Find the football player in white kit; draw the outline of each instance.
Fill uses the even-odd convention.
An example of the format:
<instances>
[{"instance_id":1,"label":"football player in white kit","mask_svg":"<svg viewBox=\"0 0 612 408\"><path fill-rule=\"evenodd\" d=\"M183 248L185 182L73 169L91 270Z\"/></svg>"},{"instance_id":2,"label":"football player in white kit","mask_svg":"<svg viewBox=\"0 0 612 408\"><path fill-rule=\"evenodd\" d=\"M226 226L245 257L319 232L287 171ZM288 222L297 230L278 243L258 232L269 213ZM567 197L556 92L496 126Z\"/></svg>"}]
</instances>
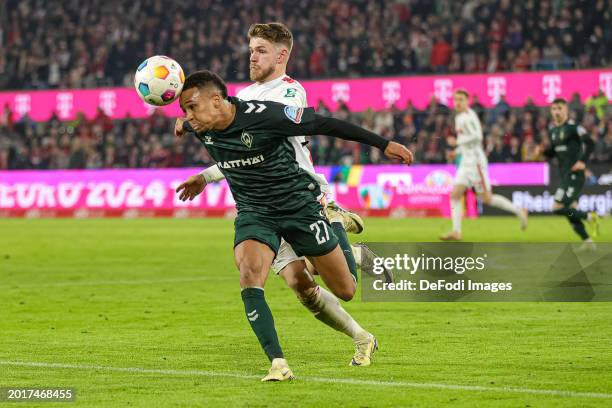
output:
<instances>
[{"instance_id":1,"label":"football player in white kit","mask_svg":"<svg viewBox=\"0 0 612 408\"><path fill-rule=\"evenodd\" d=\"M286 75L286 68L293 43L292 35L289 29L281 23L269 23L267 24L253 24L248 31L250 58L250 78L254 83L238 92L237 97L244 100L254 100L271 101L298 107L308 107L305 89L298 82ZM316 283L310 271L314 269L304 257L298 257L290 245L283 240L272 267L285 281L295 293L302 304L320 321L352 338L355 346L355 353L349 365L364 366L370 365L372 356L378 347L376 338L370 333L362 328L345 310L334 295ZM297 161L302 168L314 175L319 182L323 193L322 202L325 207L326 214L339 240L351 272L356 276L356 258L361 259L360 251L369 251L366 247L356 246L351 249L346 232L360 233L363 229L363 222L358 215L351 213L328 201L325 196L329 191L328 183L324 176L315 172L305 136L288 138L294 148ZM207 183L219 181L225 177L215 164L200 173ZM268 375L270 380L283 380L283 366L273 366ZM182 122L177 121L175 131L178 136L182 135Z\"/></svg>"},{"instance_id":2,"label":"football player in white kit","mask_svg":"<svg viewBox=\"0 0 612 408\"><path fill-rule=\"evenodd\" d=\"M527 229L527 210L516 207L506 197L492 193L488 172L488 163L486 155L482 147L483 135L480 121L476 113L469 108L469 95L467 91L460 89L454 92L454 101L456 114L455 119L455 128L457 136L455 153L459 159L459 163L451 196L451 207L452 231L442 235L440 239L446 241L459 241L462 237L461 224L463 213L463 207L462 198L468 188L473 188L481 201L488 205L493 206L514 214L520 219L521 229Z\"/></svg>"}]
</instances>

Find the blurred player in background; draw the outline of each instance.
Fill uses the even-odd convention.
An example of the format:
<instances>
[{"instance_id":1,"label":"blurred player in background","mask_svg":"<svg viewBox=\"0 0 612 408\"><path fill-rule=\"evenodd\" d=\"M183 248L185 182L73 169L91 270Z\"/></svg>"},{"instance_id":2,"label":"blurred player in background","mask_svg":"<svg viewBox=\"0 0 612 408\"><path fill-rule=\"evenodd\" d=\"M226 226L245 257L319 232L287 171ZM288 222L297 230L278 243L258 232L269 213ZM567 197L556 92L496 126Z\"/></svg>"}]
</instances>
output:
<instances>
[{"instance_id":1,"label":"blurred player in background","mask_svg":"<svg viewBox=\"0 0 612 408\"><path fill-rule=\"evenodd\" d=\"M285 74L293 43L292 32L282 23L253 24L248 31L250 58L250 78L254 83L238 92L237 97L246 101L253 100L272 101L301 108L308 107L306 93L301 84ZM316 283L308 269L315 270L304 256L298 256L290 245L283 238L278 253L271 268L284 279L287 284L295 293L302 304L319 320L330 327L343 333L352 338L355 346L355 352L350 364L356 366L366 366L370 364L372 355L377 347L376 340L372 334L362 328L345 310L334 295ZM360 251L372 252L365 247L357 246L351 248L346 232L360 233L363 229L363 222L360 217L341 208L336 204L325 199L325 194L329 194L329 185L324 176L315 172L305 136L288 137L288 139L295 153L295 157L300 167L312 174L318 182L324 195L322 199L326 214L338 239L351 273L357 278L357 264L361 259ZM214 165L201 172L207 183L221 181L224 177L218 166ZM181 126L177 126L177 132L182 132Z\"/></svg>"},{"instance_id":2,"label":"blurred player in background","mask_svg":"<svg viewBox=\"0 0 612 408\"><path fill-rule=\"evenodd\" d=\"M462 237L461 227L463 212L462 198L468 188L473 188L480 200L486 204L514 214L520 219L521 230L527 228L527 210L518 208L502 195L492 194L488 173L488 163L486 155L482 147L483 135L480 121L477 115L469 106L469 95L467 91L460 89L454 92L454 102L456 114L455 119L455 128L457 136L455 154L459 162L451 198L452 231L442 235L440 239L446 241L459 241Z\"/></svg>"},{"instance_id":3,"label":"blurred player in background","mask_svg":"<svg viewBox=\"0 0 612 408\"><path fill-rule=\"evenodd\" d=\"M537 150L543 150L544 155L549 158L557 157L560 174L560 184L554 195L553 213L566 217L576 233L582 240L585 249L595 249L595 245L586 230L583 221L589 222L593 236L597 236L599 228L598 216L596 212L587 213L577 209L578 202L585 180L585 171L587 160L593 151L594 143L582 126L577 125L569 120L568 105L564 99L558 98L553 101L550 110L554 127L550 128L550 146L541 147Z\"/></svg>"}]
</instances>

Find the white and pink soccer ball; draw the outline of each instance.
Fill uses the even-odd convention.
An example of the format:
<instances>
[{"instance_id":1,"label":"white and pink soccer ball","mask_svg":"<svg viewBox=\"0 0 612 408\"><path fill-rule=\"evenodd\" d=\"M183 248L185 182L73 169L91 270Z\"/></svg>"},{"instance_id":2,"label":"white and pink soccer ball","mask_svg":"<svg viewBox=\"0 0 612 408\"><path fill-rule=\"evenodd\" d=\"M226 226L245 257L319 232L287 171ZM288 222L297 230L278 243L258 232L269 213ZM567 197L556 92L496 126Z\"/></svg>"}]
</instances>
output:
<instances>
[{"instance_id":1,"label":"white and pink soccer ball","mask_svg":"<svg viewBox=\"0 0 612 408\"><path fill-rule=\"evenodd\" d=\"M185 75L180 65L174 60L166 56L157 55L147 59L139 65L136 71L134 82L135 87L138 94L146 103L157 106L168 105L178 98L185 82Z\"/></svg>"}]
</instances>

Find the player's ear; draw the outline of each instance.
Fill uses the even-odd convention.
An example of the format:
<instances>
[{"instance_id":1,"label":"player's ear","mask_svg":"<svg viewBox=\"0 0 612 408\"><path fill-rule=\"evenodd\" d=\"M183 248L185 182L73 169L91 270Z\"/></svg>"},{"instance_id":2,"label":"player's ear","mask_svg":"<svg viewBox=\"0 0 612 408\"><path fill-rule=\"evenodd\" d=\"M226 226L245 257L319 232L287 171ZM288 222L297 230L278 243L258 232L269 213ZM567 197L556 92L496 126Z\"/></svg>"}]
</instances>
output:
<instances>
[{"instance_id":1,"label":"player's ear","mask_svg":"<svg viewBox=\"0 0 612 408\"><path fill-rule=\"evenodd\" d=\"M277 58L277 63L282 63L288 59L288 54L289 54L287 49L283 48L279 54Z\"/></svg>"},{"instance_id":2,"label":"player's ear","mask_svg":"<svg viewBox=\"0 0 612 408\"><path fill-rule=\"evenodd\" d=\"M220 94L216 93L212 96L212 102L215 109L219 109L221 105L223 99Z\"/></svg>"}]
</instances>

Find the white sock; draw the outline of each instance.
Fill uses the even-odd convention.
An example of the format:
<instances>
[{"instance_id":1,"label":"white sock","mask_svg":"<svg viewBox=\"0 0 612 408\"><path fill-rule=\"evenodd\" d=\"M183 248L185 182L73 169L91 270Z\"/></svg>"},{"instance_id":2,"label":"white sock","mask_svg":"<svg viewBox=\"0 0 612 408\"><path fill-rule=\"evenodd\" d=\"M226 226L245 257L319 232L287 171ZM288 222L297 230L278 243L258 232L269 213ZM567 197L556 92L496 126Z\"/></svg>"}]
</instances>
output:
<instances>
[{"instance_id":1,"label":"white sock","mask_svg":"<svg viewBox=\"0 0 612 408\"><path fill-rule=\"evenodd\" d=\"M317 319L330 327L347 335L355 340L362 338L368 334L343 308L336 297L325 289L319 286L312 289L312 293L305 298L300 298L301 303L314 314Z\"/></svg>"},{"instance_id":2,"label":"white sock","mask_svg":"<svg viewBox=\"0 0 612 408\"><path fill-rule=\"evenodd\" d=\"M514 214L520 217L520 209L512 204L510 200L503 196L495 194L493 194L489 203L490 205Z\"/></svg>"},{"instance_id":3,"label":"white sock","mask_svg":"<svg viewBox=\"0 0 612 408\"><path fill-rule=\"evenodd\" d=\"M453 232L461 233L461 226L463 211L463 204L461 199L457 200L451 199L451 216L452 220Z\"/></svg>"},{"instance_id":4,"label":"white sock","mask_svg":"<svg viewBox=\"0 0 612 408\"><path fill-rule=\"evenodd\" d=\"M360 267L361 267L362 259L361 260L362 249L360 246L356 245L352 245L351 247L353 255L354 258L357 266Z\"/></svg>"}]
</instances>

